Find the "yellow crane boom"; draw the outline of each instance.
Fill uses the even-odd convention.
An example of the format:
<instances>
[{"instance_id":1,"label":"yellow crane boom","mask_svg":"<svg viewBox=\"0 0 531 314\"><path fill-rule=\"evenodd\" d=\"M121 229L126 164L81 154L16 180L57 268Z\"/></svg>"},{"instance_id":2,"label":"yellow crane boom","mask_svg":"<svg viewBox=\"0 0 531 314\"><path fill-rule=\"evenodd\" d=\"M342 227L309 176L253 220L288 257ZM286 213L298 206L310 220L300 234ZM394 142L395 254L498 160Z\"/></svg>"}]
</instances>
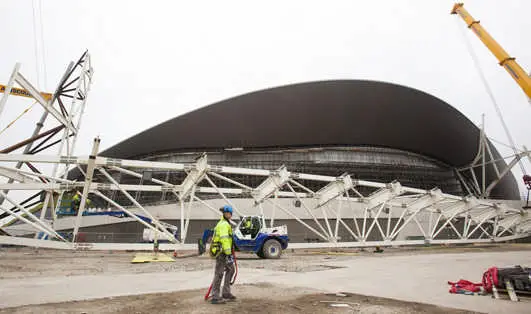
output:
<instances>
[{"instance_id":1,"label":"yellow crane boom","mask_svg":"<svg viewBox=\"0 0 531 314\"><path fill-rule=\"evenodd\" d=\"M500 65L506 69L506 70L519 85L528 97L531 99L531 79L529 76L515 60L515 58L509 56L509 55L494 39L480 24L480 21L474 19L463 6L463 3L456 3L452 9L451 14L458 14L464 20L467 25L479 38L495 56L498 60Z\"/></svg>"},{"instance_id":2,"label":"yellow crane boom","mask_svg":"<svg viewBox=\"0 0 531 314\"><path fill-rule=\"evenodd\" d=\"M10 93L8 94L12 95L25 97L29 98L33 98L29 92L24 89L15 87L12 87ZM52 94L43 92L41 92L41 96L46 100L48 101L52 98ZM4 85L0 85L0 93L4 93L6 88L8 88Z\"/></svg>"}]
</instances>

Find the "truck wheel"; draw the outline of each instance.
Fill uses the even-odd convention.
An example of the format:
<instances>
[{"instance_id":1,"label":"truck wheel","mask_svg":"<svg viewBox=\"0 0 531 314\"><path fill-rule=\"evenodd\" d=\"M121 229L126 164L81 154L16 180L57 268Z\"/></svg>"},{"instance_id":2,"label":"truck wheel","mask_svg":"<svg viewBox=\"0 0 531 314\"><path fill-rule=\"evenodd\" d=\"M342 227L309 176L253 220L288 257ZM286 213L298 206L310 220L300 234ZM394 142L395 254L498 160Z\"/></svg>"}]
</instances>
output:
<instances>
[{"instance_id":1,"label":"truck wheel","mask_svg":"<svg viewBox=\"0 0 531 314\"><path fill-rule=\"evenodd\" d=\"M262 250L262 254L263 254L265 258L272 259L276 259L280 258L282 252L282 248L280 243L277 240L273 239L268 239L263 246Z\"/></svg>"}]
</instances>

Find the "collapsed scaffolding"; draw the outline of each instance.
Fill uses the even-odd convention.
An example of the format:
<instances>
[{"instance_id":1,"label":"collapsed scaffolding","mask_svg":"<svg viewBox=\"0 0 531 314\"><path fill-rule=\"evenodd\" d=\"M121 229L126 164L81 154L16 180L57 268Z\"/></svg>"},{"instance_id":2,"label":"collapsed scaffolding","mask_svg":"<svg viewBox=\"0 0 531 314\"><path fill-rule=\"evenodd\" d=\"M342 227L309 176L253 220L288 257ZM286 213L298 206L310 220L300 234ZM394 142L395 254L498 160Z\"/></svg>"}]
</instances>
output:
<instances>
[{"instance_id":1,"label":"collapsed scaffolding","mask_svg":"<svg viewBox=\"0 0 531 314\"><path fill-rule=\"evenodd\" d=\"M428 190L402 186L399 182L383 183L353 179L348 173L338 177L291 172L285 167L274 170L229 167L209 164L205 153L192 163L157 162L107 158L98 154L100 140L95 138L90 156L74 156L74 150L93 74L89 55L86 51L78 62L70 64L53 94L41 93L20 74L20 65L16 66L0 101L0 115L10 94L18 94L35 99L43 107L44 112L31 137L0 151L0 176L8 180L0 184L0 227L18 221L28 224L38 233L48 235L47 239L5 235L0 235L0 244L22 245L61 249L150 249L151 244L99 243L80 242L79 233L89 196L100 199L151 230L160 238L168 239L171 243L161 245L161 249L191 249L193 245L185 244L190 231L191 208L194 203L202 204L201 208L219 214L218 210L205 200L216 197L231 205L239 216L264 213L263 205L267 203L298 222L323 242L317 243L292 243L289 247L350 247L498 242L528 237L531 233L531 218L526 210L510 207L502 203L483 199L497 182L486 182L483 175L481 188L474 176L474 193L464 197L447 194L436 188ZM174 195L180 220L180 239L169 233L164 222L160 221L131 194L140 192L161 193ZM73 236L69 240L54 229L59 207L66 192L79 189L81 197L73 225ZM167 171L181 174L183 178L180 182L171 182L146 175L158 171ZM413 225L422 235L421 239L400 240L401 232ZM279 201L289 198L311 218L312 224L304 221L294 209ZM142 179L140 184L122 184L114 177L115 172ZM20 202L8 195L10 191L33 192L32 196ZM49 114L59 126L40 132ZM250 176L260 179L251 181L261 183L251 186L240 182L237 177ZM243 209L234 202L234 198L246 198L253 201ZM58 147L57 155L41 155L37 153L52 147ZM346 231L354 241L342 241L338 235L341 228ZM128 204L122 204L108 192L120 193ZM47 175L41 170L44 165L52 165L51 174ZM322 188L312 190L306 182L317 182ZM498 172L498 180L510 171L508 167ZM530 157L530 151L523 151L514 158ZM428 216L428 225L418 222L421 215ZM63 103L68 97L72 102L68 111ZM149 218L150 223L138 217L137 212ZM275 217L274 210L269 218L272 226ZM477 167L478 157L469 168ZM361 215L353 208L362 206ZM23 149L23 154L12 154L19 149ZM27 165L30 171L22 170L22 165ZM452 229L452 236L442 231ZM35 215L35 207L40 211L40 216ZM5 200L10 204L10 208L4 205ZM487 165L483 157L482 168ZM74 168L77 174L72 176Z\"/></svg>"},{"instance_id":2,"label":"collapsed scaffolding","mask_svg":"<svg viewBox=\"0 0 531 314\"><path fill-rule=\"evenodd\" d=\"M1 207L13 216L31 225L38 231L44 232L56 241L0 236L0 243L69 249L84 248L96 249L126 247L120 244L104 243L80 243L76 241L86 201L89 195L100 197L147 227L172 241L171 249L191 248L185 242L189 232L190 210L194 202L199 202L207 209L217 213L217 209L208 204L201 196L215 194L234 207L235 212L240 215L257 214L262 213L262 204L268 202L303 225L325 242L310 244L301 244L290 247L357 247L381 245L401 245L490 242L500 242L529 236L531 229L531 218L527 211L470 196L462 197L446 194L438 189L426 190L404 187L397 181L387 184L353 179L348 175L337 177L289 172L284 166L276 171L209 165L205 154L193 164L170 163L106 158L96 155L100 139L95 139L92 155L86 157L42 156L18 154L0 154L0 162L10 162L68 164L85 168L83 182L13 169L8 173L19 182L0 185L0 189L65 192L74 189L82 189L82 198L75 222L73 239L69 242L54 231L51 225L32 214L20 204L1 192L5 199L29 217L24 217L20 213ZM131 193L136 191L173 193L177 197L181 219L181 241L175 239L147 209L135 200ZM144 171L167 170L185 172L187 177L178 185L152 178L152 185L140 185L120 184L109 174L112 170L140 177ZM152 219L153 224L148 224L135 215L131 207L127 208L104 195L104 191L119 191L134 204L134 208ZM312 227L295 214L292 209L280 204L278 199L289 198L296 200L314 220L316 227ZM401 231L411 224L416 225L423 236L422 240L396 240ZM265 178L259 186L251 187L227 177L235 174L261 177ZM254 207L240 208L231 200L235 197L248 197L254 199ZM340 227L345 228L356 241L350 242L340 242L337 235ZM315 192L308 188L300 181L317 181L326 183L325 187ZM363 217L353 217L348 208L355 203L363 204ZM448 226L456 233L457 239L441 237L441 231ZM426 227L419 223L417 216L428 213L430 217L430 225ZM210 177L216 177L234 186L219 188ZM95 171L101 173L107 179L104 183L93 181ZM362 195L356 187L366 187L375 190L368 195ZM454 222L460 218L464 223L460 231ZM318 210L323 215L324 224L315 217ZM368 240L371 233L376 233L379 240ZM335 219L335 227L330 222L329 216ZM147 245L129 245L141 249ZM333 202L338 203L335 207L327 205ZM361 225L356 218L363 218ZM39 182L45 178L50 182ZM398 220L391 218L398 216Z\"/></svg>"}]
</instances>

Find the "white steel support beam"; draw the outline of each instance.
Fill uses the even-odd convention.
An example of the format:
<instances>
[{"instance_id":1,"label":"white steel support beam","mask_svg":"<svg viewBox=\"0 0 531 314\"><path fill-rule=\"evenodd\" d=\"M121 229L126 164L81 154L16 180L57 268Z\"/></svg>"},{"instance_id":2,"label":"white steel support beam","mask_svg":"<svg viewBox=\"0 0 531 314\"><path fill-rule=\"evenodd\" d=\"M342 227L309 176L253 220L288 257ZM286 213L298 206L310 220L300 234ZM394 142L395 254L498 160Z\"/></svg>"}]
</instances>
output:
<instances>
[{"instance_id":1,"label":"white steel support beam","mask_svg":"<svg viewBox=\"0 0 531 314\"><path fill-rule=\"evenodd\" d=\"M183 164L166 162L157 162L133 160L117 159L102 157L97 156L95 163L96 166L103 166L110 167L114 166L132 168L153 168L162 170L185 171L185 165ZM6 154L0 153L0 161L9 162L25 162L48 163L56 163L69 164L86 165L88 162L88 156L83 156L79 157L73 156L55 156L37 155L15 154Z\"/></svg>"},{"instance_id":2,"label":"white steel support beam","mask_svg":"<svg viewBox=\"0 0 531 314\"><path fill-rule=\"evenodd\" d=\"M234 210L238 215L243 216L247 216L239 210L224 194L222 190L217 187L214 182L210 179L208 175L205 175L204 177L207 181L215 190Z\"/></svg>"},{"instance_id":3,"label":"white steel support beam","mask_svg":"<svg viewBox=\"0 0 531 314\"><path fill-rule=\"evenodd\" d=\"M333 242L337 242L337 241L334 237L334 235L331 228L327 215L326 210L324 206L321 206L321 211L327 227L329 240L330 240Z\"/></svg>"},{"instance_id":4,"label":"white steel support beam","mask_svg":"<svg viewBox=\"0 0 531 314\"><path fill-rule=\"evenodd\" d=\"M345 192L354 187L354 183L349 175L345 175L338 177L335 181L331 182L316 193L316 197L318 198L318 203L317 207L321 207L326 204L332 200L344 195Z\"/></svg>"},{"instance_id":5,"label":"white steel support beam","mask_svg":"<svg viewBox=\"0 0 531 314\"><path fill-rule=\"evenodd\" d=\"M255 204L259 204L263 202L281 189L290 179L290 174L287 170L283 165L282 167L275 171L267 178L255 189L251 193L251 194L255 201Z\"/></svg>"},{"instance_id":6,"label":"white steel support beam","mask_svg":"<svg viewBox=\"0 0 531 314\"><path fill-rule=\"evenodd\" d=\"M73 249L73 245L69 242L55 241L42 240L31 238L22 237L6 236L0 236L0 244L24 246L57 249L69 250Z\"/></svg>"},{"instance_id":7,"label":"white steel support beam","mask_svg":"<svg viewBox=\"0 0 531 314\"><path fill-rule=\"evenodd\" d=\"M371 210L376 207L388 202L394 198L404 193L405 192L399 182L392 182L385 187L373 193L364 199L364 202L368 205L366 205L368 210Z\"/></svg>"},{"instance_id":8,"label":"white steel support beam","mask_svg":"<svg viewBox=\"0 0 531 314\"><path fill-rule=\"evenodd\" d=\"M507 228L508 229L501 230L503 231L496 236L498 237L502 237L504 233L505 234L507 232L511 232L511 229Z\"/></svg>"},{"instance_id":9,"label":"white steel support beam","mask_svg":"<svg viewBox=\"0 0 531 314\"><path fill-rule=\"evenodd\" d=\"M205 178L208 168L207 159L207 155L205 154L198 159L193 167L189 171L186 177L180 186L182 190L179 192L179 196L180 200L186 199L199 183Z\"/></svg>"},{"instance_id":10,"label":"white steel support beam","mask_svg":"<svg viewBox=\"0 0 531 314\"><path fill-rule=\"evenodd\" d=\"M356 235L344 220L340 218L338 218L338 220L345 228L351 235L352 236L358 241L360 240L358 235ZM336 214L332 208L331 210L333 214ZM337 234L336 237L337 239Z\"/></svg>"},{"instance_id":11,"label":"white steel support beam","mask_svg":"<svg viewBox=\"0 0 531 314\"><path fill-rule=\"evenodd\" d=\"M20 63L16 63L9 80L4 92L3 96L0 99L0 118L2 115L2 113L8 98L11 92L11 90L14 86L15 80L18 73L21 65Z\"/></svg>"},{"instance_id":12,"label":"white steel support beam","mask_svg":"<svg viewBox=\"0 0 531 314\"><path fill-rule=\"evenodd\" d=\"M81 128L81 124L83 115L85 109L88 96L92 82L93 69L91 63L91 58L88 52L85 55L85 57L79 78L79 82L75 91L74 96L72 99L72 104L71 109L69 113L69 118L72 118L77 115L77 120L74 124L77 131L68 150L68 155L70 156L74 153L74 149L78 138L77 134ZM80 100L77 95L82 95L82 99ZM69 119L69 122L73 124L72 119Z\"/></svg>"},{"instance_id":13,"label":"white steel support beam","mask_svg":"<svg viewBox=\"0 0 531 314\"><path fill-rule=\"evenodd\" d=\"M389 238L389 241L393 239L402 231L405 226L409 224L412 219L422 210L432 206L437 203L441 201L443 198L442 192L438 189L433 189L423 196L405 205L405 207L394 227ZM409 216L402 225L400 225L401 221L409 212ZM427 240L431 240L431 238Z\"/></svg>"},{"instance_id":14,"label":"white steel support beam","mask_svg":"<svg viewBox=\"0 0 531 314\"><path fill-rule=\"evenodd\" d=\"M90 187L91 183L92 183L95 166L95 162L97 154L99 149L100 139L96 138L93 143L92 152L89 158L83 190L82 195L81 202L79 206L75 222L72 242L76 242L82 215L85 208L86 202Z\"/></svg>"},{"instance_id":15,"label":"white steel support beam","mask_svg":"<svg viewBox=\"0 0 531 314\"><path fill-rule=\"evenodd\" d=\"M471 195L473 194L468 185L468 184L462 175L461 176L460 170L456 169L454 169L454 172L457 176L462 185L464 186L468 194Z\"/></svg>"},{"instance_id":16,"label":"white steel support beam","mask_svg":"<svg viewBox=\"0 0 531 314\"><path fill-rule=\"evenodd\" d=\"M35 177L50 180L56 181L64 183L74 184L76 182L69 180L55 177L46 175L45 174L26 171L19 169L0 166L0 175L5 172L6 176L9 174L16 176L20 175L19 178L27 178L28 180L19 181L18 178L14 180L23 183L30 183L28 182L35 183L33 182L41 183L42 181L35 179Z\"/></svg>"},{"instance_id":17,"label":"white steel support beam","mask_svg":"<svg viewBox=\"0 0 531 314\"><path fill-rule=\"evenodd\" d=\"M461 214L470 210L478 205L478 200L474 197L468 197L463 199L463 201L456 204L450 206L444 210L441 214L442 217L443 215L446 219L445 223L443 224L433 236L434 239L443 229L446 225L450 224L450 225L459 236L460 234L455 227L451 222L456 216Z\"/></svg>"},{"instance_id":18,"label":"white steel support beam","mask_svg":"<svg viewBox=\"0 0 531 314\"><path fill-rule=\"evenodd\" d=\"M378 220L376 218L375 222L376 220L376 225L379 231L382 238L383 239L385 239L385 235L381 226Z\"/></svg>"},{"instance_id":19,"label":"white steel support beam","mask_svg":"<svg viewBox=\"0 0 531 314\"><path fill-rule=\"evenodd\" d=\"M274 226L274 222L276 215L275 217L276 211L276 206L273 206L272 211L272 213L270 219L270 227L273 228ZM276 193L275 192L274 197L275 202L278 201L278 193Z\"/></svg>"},{"instance_id":20,"label":"white steel support beam","mask_svg":"<svg viewBox=\"0 0 531 314\"><path fill-rule=\"evenodd\" d=\"M473 179L474 186L473 184L473 186L477 192L477 195L481 195L481 189L479 185L479 183L475 174L475 172L473 168L472 167L468 169Z\"/></svg>"},{"instance_id":21,"label":"white steel support beam","mask_svg":"<svg viewBox=\"0 0 531 314\"><path fill-rule=\"evenodd\" d=\"M480 204L476 198L474 197L465 197L462 201L454 203L447 207L441 210L442 213L445 218L449 218L452 219L459 215L469 211L474 208Z\"/></svg>"},{"instance_id":22,"label":"white steel support beam","mask_svg":"<svg viewBox=\"0 0 531 314\"><path fill-rule=\"evenodd\" d=\"M196 186L194 185L190 194L189 195L189 200L187 208L185 225L184 228L185 229L181 231L181 237L182 243L186 243L185 242L187 236L190 218L190 213L194 198L195 194Z\"/></svg>"},{"instance_id":23,"label":"white steel support beam","mask_svg":"<svg viewBox=\"0 0 531 314\"><path fill-rule=\"evenodd\" d=\"M168 237L169 240L174 243L179 243L173 236L173 235L168 232L153 215L142 206L125 190L121 188L120 184L113 179L104 169L98 168L98 171L103 174L106 178L122 192L134 205L150 218L153 224Z\"/></svg>"},{"instance_id":24,"label":"white steel support beam","mask_svg":"<svg viewBox=\"0 0 531 314\"><path fill-rule=\"evenodd\" d=\"M364 197L358 190L353 187L351 190L360 198L363 199ZM349 192L347 191L346 191L347 193Z\"/></svg>"},{"instance_id":25,"label":"white steel support beam","mask_svg":"<svg viewBox=\"0 0 531 314\"><path fill-rule=\"evenodd\" d=\"M221 214L218 209L216 209L206 202L198 197L194 195L194 199L202 204L209 209L214 213L217 215L221 215ZM234 226L236 226L236 223L232 220L228 221Z\"/></svg>"},{"instance_id":26,"label":"white steel support beam","mask_svg":"<svg viewBox=\"0 0 531 314\"><path fill-rule=\"evenodd\" d=\"M43 232L51 237L55 237L55 235L53 232L42 226L33 222L26 218L18 212L11 211L10 209L0 207L1 210L26 223L38 230L42 232Z\"/></svg>"},{"instance_id":27,"label":"white steel support beam","mask_svg":"<svg viewBox=\"0 0 531 314\"><path fill-rule=\"evenodd\" d=\"M517 233L524 233L530 234L531 232L531 220L529 216L529 214L527 214L527 216L524 220L524 221L519 224L518 225L516 228Z\"/></svg>"},{"instance_id":28,"label":"white steel support beam","mask_svg":"<svg viewBox=\"0 0 531 314\"><path fill-rule=\"evenodd\" d=\"M21 215L10 210L6 208L1 209L15 216L19 219L31 225L48 234L53 237L55 237L63 241L67 241L65 239L49 226L34 215L22 206L15 201L9 198L4 192L0 191L0 195L1 195L10 203L33 220L35 222L29 221L31 220L25 218Z\"/></svg>"},{"instance_id":29,"label":"white steel support beam","mask_svg":"<svg viewBox=\"0 0 531 314\"><path fill-rule=\"evenodd\" d=\"M413 215L413 219L418 227L422 234L425 239L427 238L427 234L415 215L414 217Z\"/></svg>"},{"instance_id":30,"label":"white steel support beam","mask_svg":"<svg viewBox=\"0 0 531 314\"><path fill-rule=\"evenodd\" d=\"M508 164L504 170L500 173L499 178L491 182L488 186L485 191L485 195L489 197L490 193L494 187L498 184L500 180L512 170L512 168L520 162L520 159L527 153L523 153L521 154L515 155L514 159Z\"/></svg>"},{"instance_id":31,"label":"white steel support beam","mask_svg":"<svg viewBox=\"0 0 531 314\"><path fill-rule=\"evenodd\" d=\"M44 221L48 207L50 198L53 194L53 192L49 191L47 191L46 194L45 199L41 208L40 219L40 221ZM53 221L55 221L55 219L53 219L54 215L53 211L54 211L53 205L53 201L52 199L51 213ZM38 238L38 233L36 233L34 238ZM53 223L52 225L52 230L53 228Z\"/></svg>"},{"instance_id":32,"label":"white steel support beam","mask_svg":"<svg viewBox=\"0 0 531 314\"><path fill-rule=\"evenodd\" d=\"M135 219L135 220L156 233L160 233L160 231L152 225L140 218L132 212L127 209L114 201L102 193L98 191L94 191L90 193L92 193L100 197L108 202L113 206L119 209L124 212L131 218Z\"/></svg>"},{"instance_id":33,"label":"white steel support beam","mask_svg":"<svg viewBox=\"0 0 531 314\"><path fill-rule=\"evenodd\" d=\"M185 221L185 216L184 211L185 213L184 200L180 198L177 200L179 201L180 215L180 229L181 235L184 230L185 226L184 219Z\"/></svg>"},{"instance_id":34,"label":"white steel support beam","mask_svg":"<svg viewBox=\"0 0 531 314\"><path fill-rule=\"evenodd\" d=\"M18 182L25 183L37 183L41 181L39 181L30 176L28 176L22 173L12 169L0 166L0 176L2 176L13 180Z\"/></svg>"},{"instance_id":35,"label":"white steel support beam","mask_svg":"<svg viewBox=\"0 0 531 314\"><path fill-rule=\"evenodd\" d=\"M387 219L387 223L386 230L385 239L387 239L388 241L390 234L390 229L392 217L392 206L389 206L387 215L388 215Z\"/></svg>"},{"instance_id":36,"label":"white steel support beam","mask_svg":"<svg viewBox=\"0 0 531 314\"><path fill-rule=\"evenodd\" d=\"M308 193L313 196L315 195L315 192L308 188L302 184L292 179L291 179L288 181L296 185L300 188L304 190ZM295 191L294 193L296 194Z\"/></svg>"},{"instance_id":37,"label":"white steel support beam","mask_svg":"<svg viewBox=\"0 0 531 314\"><path fill-rule=\"evenodd\" d=\"M467 234L466 233L466 238L471 238L474 233L488 220L488 219L493 218L488 215L485 215L484 217L477 225L472 231Z\"/></svg>"},{"instance_id":38,"label":"white steel support beam","mask_svg":"<svg viewBox=\"0 0 531 314\"><path fill-rule=\"evenodd\" d=\"M373 216L373 220L368 230L365 234L365 235L364 239L366 240L369 236L374 226L378 223L378 219L383 209L386 206L386 202L382 203L381 204L375 216L374 218ZM385 237L383 234L382 236L385 241ZM380 228L381 230L381 227Z\"/></svg>"},{"instance_id":39,"label":"white steel support beam","mask_svg":"<svg viewBox=\"0 0 531 314\"><path fill-rule=\"evenodd\" d=\"M482 233L480 237L480 239L483 234L488 238L492 238L492 234L491 236L481 225L480 228L482 231Z\"/></svg>"},{"instance_id":40,"label":"white steel support beam","mask_svg":"<svg viewBox=\"0 0 531 314\"><path fill-rule=\"evenodd\" d=\"M497 236L500 236L507 231L522 221L522 214L518 213L516 214L511 214L506 216L502 219L498 221L497 225L498 229L502 229L503 231Z\"/></svg>"},{"instance_id":41,"label":"white steel support beam","mask_svg":"<svg viewBox=\"0 0 531 314\"><path fill-rule=\"evenodd\" d=\"M301 204L305 209L307 213L311 216L313 220L323 233L324 234L326 234L326 232L324 228L320 222L318 220L311 209L308 208L308 207L302 200L291 185L292 184L286 183L287 186L291 191L296 198Z\"/></svg>"},{"instance_id":42,"label":"white steel support beam","mask_svg":"<svg viewBox=\"0 0 531 314\"><path fill-rule=\"evenodd\" d=\"M266 225L265 221L263 208L262 204L260 204L258 205L260 212L261 217L262 215L262 219L264 219L264 224L263 222L264 227Z\"/></svg>"},{"instance_id":43,"label":"white steel support beam","mask_svg":"<svg viewBox=\"0 0 531 314\"><path fill-rule=\"evenodd\" d=\"M119 167L114 166L110 166L112 167L108 167L112 170L118 171L137 178L141 178L144 176L143 175L134 171L133 171ZM152 177L151 181L158 184L168 187L174 188L175 186L165 181L160 180L153 178Z\"/></svg>"},{"instance_id":44,"label":"white steel support beam","mask_svg":"<svg viewBox=\"0 0 531 314\"><path fill-rule=\"evenodd\" d=\"M500 176L500 172L492 153L491 148L490 150L490 145L486 144L486 149L489 155L490 159L492 162L492 167L494 168L497 178L501 177Z\"/></svg>"},{"instance_id":45,"label":"white steel support beam","mask_svg":"<svg viewBox=\"0 0 531 314\"><path fill-rule=\"evenodd\" d=\"M36 89L19 71L15 77L15 81L23 88L28 91L28 92L38 103L42 105L43 108L53 116L62 124L68 129L74 133L77 133L77 129L72 126L62 115L62 114L53 107L51 102L49 102L43 98L43 97L37 89Z\"/></svg>"},{"instance_id":46,"label":"white steel support beam","mask_svg":"<svg viewBox=\"0 0 531 314\"><path fill-rule=\"evenodd\" d=\"M250 192L254 189L246 185L231 179L217 173L210 171L208 174L230 183Z\"/></svg>"},{"instance_id":47,"label":"white steel support beam","mask_svg":"<svg viewBox=\"0 0 531 314\"><path fill-rule=\"evenodd\" d=\"M459 238L463 238L463 237L460 232L459 232L455 226L452 222L451 220L446 221L448 222L448 226L449 224Z\"/></svg>"},{"instance_id":48,"label":"white steel support beam","mask_svg":"<svg viewBox=\"0 0 531 314\"><path fill-rule=\"evenodd\" d=\"M88 157L78 157L56 156L39 155L17 154L6 154L0 153L0 161L7 162L23 162L23 163L27 162L48 163L72 163L84 165L88 164Z\"/></svg>"},{"instance_id":49,"label":"white steel support beam","mask_svg":"<svg viewBox=\"0 0 531 314\"><path fill-rule=\"evenodd\" d=\"M342 201L340 198L339 203L336 215L336 220L334 234L334 238L337 239L338 239L338 233L339 223L341 215L342 207Z\"/></svg>"},{"instance_id":50,"label":"white steel support beam","mask_svg":"<svg viewBox=\"0 0 531 314\"><path fill-rule=\"evenodd\" d=\"M354 212L355 210L352 208L351 203L352 205L351 199L349 193L349 191L346 191L346 198L349 205L349 209L352 211L353 215L353 223L356 229L357 235L357 239L359 242L361 237L362 237L359 226L357 222L356 216Z\"/></svg>"},{"instance_id":51,"label":"white steel support beam","mask_svg":"<svg viewBox=\"0 0 531 314\"><path fill-rule=\"evenodd\" d=\"M274 205L273 206L277 207L296 220L303 225L308 229L313 232L324 240L327 241L331 240L307 224L298 217L292 213L292 212L281 206L275 202L270 199L267 199L267 201Z\"/></svg>"}]
</instances>

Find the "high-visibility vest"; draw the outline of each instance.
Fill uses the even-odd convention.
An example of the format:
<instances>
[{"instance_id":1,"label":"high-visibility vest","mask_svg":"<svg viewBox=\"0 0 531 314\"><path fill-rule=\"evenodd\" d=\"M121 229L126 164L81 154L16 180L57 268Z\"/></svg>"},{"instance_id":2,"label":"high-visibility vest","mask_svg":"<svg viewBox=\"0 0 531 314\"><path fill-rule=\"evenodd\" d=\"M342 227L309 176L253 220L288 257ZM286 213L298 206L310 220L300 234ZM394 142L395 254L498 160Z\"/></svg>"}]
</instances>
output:
<instances>
[{"instance_id":1,"label":"high-visibility vest","mask_svg":"<svg viewBox=\"0 0 531 314\"><path fill-rule=\"evenodd\" d=\"M232 228L230 224L227 220L222 217L219 221L214 229L214 233L212 241L211 250L211 254L216 257L219 253L223 252L224 254L229 255L232 253L232 245L233 237ZM215 250L215 252L212 251Z\"/></svg>"}]
</instances>

